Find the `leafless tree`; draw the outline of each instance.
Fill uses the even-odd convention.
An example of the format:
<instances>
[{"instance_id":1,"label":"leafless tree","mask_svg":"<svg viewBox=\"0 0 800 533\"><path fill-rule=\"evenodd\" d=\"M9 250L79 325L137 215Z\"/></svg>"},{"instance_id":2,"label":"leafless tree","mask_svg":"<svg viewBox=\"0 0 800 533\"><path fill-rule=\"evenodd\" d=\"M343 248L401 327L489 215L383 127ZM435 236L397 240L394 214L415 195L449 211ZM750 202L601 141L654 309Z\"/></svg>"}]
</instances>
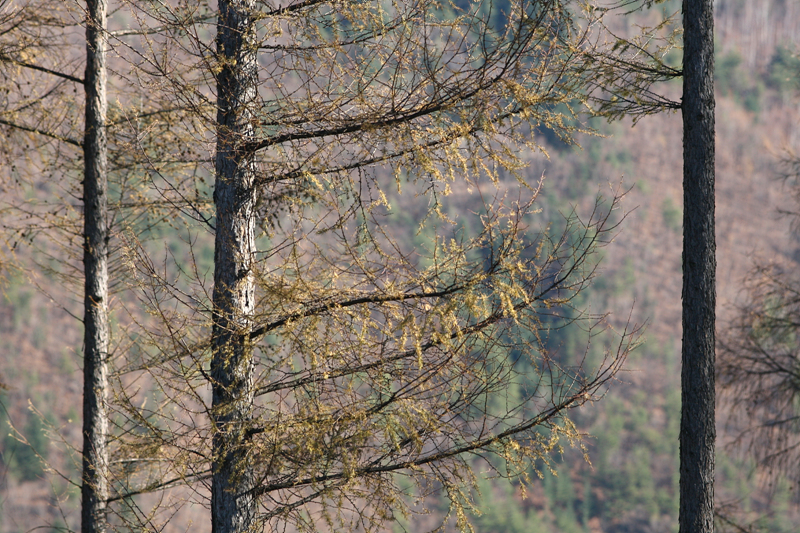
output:
<instances>
[{"instance_id":1,"label":"leafless tree","mask_svg":"<svg viewBox=\"0 0 800 533\"><path fill-rule=\"evenodd\" d=\"M748 298L737 308L733 320L727 324L719 344L720 356L718 367L722 392L732 409L730 422L740 432L735 444L777 475L786 476L793 481L798 481L798 449L800 445L796 407L800 389L798 378L798 363L800 359L797 342L797 330L800 314L800 281L797 276L796 256L787 252L780 261L758 263L744 281ZM783 160L785 186L795 189L798 164L797 156L791 153ZM796 210L785 213L796 220Z\"/></svg>"}]
</instances>

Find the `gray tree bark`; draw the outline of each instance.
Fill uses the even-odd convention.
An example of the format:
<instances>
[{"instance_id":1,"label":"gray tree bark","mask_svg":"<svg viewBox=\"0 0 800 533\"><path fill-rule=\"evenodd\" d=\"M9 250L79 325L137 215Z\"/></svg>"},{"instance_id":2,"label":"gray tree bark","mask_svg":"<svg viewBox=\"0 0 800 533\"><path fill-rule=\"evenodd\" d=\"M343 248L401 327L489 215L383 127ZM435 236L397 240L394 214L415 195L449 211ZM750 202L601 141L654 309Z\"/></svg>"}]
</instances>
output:
<instances>
[{"instance_id":1,"label":"gray tree bark","mask_svg":"<svg viewBox=\"0 0 800 533\"><path fill-rule=\"evenodd\" d=\"M715 231L714 224L715 208L714 175L715 147L714 124L714 97L713 0L683 0L684 48L683 79L684 219L683 275L682 405L680 439L680 500L679 523L681 533L704 533L713 531L714 505L715 401Z\"/></svg>"},{"instance_id":2,"label":"gray tree bark","mask_svg":"<svg viewBox=\"0 0 800 533\"><path fill-rule=\"evenodd\" d=\"M216 45L221 69L217 75L217 144L214 200L216 211L216 222L211 375L212 379L212 414L215 431L213 439L212 516L212 533L238 533L250 530L255 516L254 475L246 463L247 431L253 408L253 356L249 338L250 319L254 308L254 283L251 267L255 251L255 213L257 193L254 187L255 169L254 155L238 148L253 136L252 107L256 99L257 63L252 0L220 0Z\"/></svg>"},{"instance_id":3,"label":"gray tree bark","mask_svg":"<svg viewBox=\"0 0 800 533\"><path fill-rule=\"evenodd\" d=\"M108 424L106 408L107 394L107 359L109 343L108 306L108 264L107 159L106 115L107 108L106 85L106 0L87 0L86 41L84 162L84 264L85 280L84 303L84 388L83 411L83 453L81 503L82 533L103 533L106 529L106 501L108 497L107 474L108 461L107 442Z\"/></svg>"}]
</instances>

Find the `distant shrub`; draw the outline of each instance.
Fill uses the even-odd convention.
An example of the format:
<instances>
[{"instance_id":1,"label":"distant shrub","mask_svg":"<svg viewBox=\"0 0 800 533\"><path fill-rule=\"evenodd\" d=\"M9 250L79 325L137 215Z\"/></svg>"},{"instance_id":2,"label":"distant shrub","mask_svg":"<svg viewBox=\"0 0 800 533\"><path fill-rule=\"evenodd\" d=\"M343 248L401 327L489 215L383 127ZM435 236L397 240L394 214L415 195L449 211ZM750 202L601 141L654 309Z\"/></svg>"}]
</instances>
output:
<instances>
[{"instance_id":1,"label":"distant shrub","mask_svg":"<svg viewBox=\"0 0 800 533\"><path fill-rule=\"evenodd\" d=\"M39 456L47 459L48 439L44 432L44 426L38 415L32 414L28 418L22 433L29 444L22 443L12 434L8 426L4 421L2 430L4 435L1 441L2 461L11 476L21 481L32 481L38 479L43 473L43 466Z\"/></svg>"},{"instance_id":2,"label":"distant shrub","mask_svg":"<svg viewBox=\"0 0 800 533\"><path fill-rule=\"evenodd\" d=\"M715 81L717 90L724 95L736 94L743 84L743 76L739 69L742 59L740 55L735 50L724 54L719 55L715 65Z\"/></svg>"},{"instance_id":3,"label":"distant shrub","mask_svg":"<svg viewBox=\"0 0 800 533\"><path fill-rule=\"evenodd\" d=\"M767 85L771 88L775 89L784 94L792 93L800 88L800 56L788 48L783 46L778 46L769 64L766 79Z\"/></svg>"},{"instance_id":4,"label":"distant shrub","mask_svg":"<svg viewBox=\"0 0 800 533\"><path fill-rule=\"evenodd\" d=\"M662 203L662 214L665 226L672 231L679 232L682 227L682 212L680 208L675 205L671 198L666 198Z\"/></svg>"},{"instance_id":5,"label":"distant shrub","mask_svg":"<svg viewBox=\"0 0 800 533\"><path fill-rule=\"evenodd\" d=\"M724 96L732 96L736 102L749 111L757 114L761 108L762 97L765 89L764 83L750 71L741 68L742 59L737 51L731 51L723 54L719 52L715 64L715 82L717 91Z\"/></svg>"},{"instance_id":6,"label":"distant shrub","mask_svg":"<svg viewBox=\"0 0 800 533\"><path fill-rule=\"evenodd\" d=\"M757 81L738 94L738 99L744 108L753 113L757 113L760 111L761 107L762 96L764 92L764 83Z\"/></svg>"}]
</instances>

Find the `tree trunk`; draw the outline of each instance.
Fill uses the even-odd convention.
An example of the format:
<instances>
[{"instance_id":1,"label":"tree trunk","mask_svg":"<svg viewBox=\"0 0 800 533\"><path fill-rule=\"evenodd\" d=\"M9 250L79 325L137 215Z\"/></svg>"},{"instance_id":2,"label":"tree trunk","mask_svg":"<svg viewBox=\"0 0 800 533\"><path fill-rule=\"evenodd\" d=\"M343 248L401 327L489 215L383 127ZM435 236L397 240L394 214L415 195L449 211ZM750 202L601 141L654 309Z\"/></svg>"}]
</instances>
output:
<instances>
[{"instance_id":1,"label":"tree trunk","mask_svg":"<svg viewBox=\"0 0 800 533\"><path fill-rule=\"evenodd\" d=\"M713 531L714 504L715 392L714 372L715 358L715 228L714 163L715 159L713 70L714 66L713 41L713 0L683 0L684 44L682 113L684 126L684 225L683 278L682 407L680 437L680 533L704 533Z\"/></svg>"},{"instance_id":2,"label":"tree trunk","mask_svg":"<svg viewBox=\"0 0 800 533\"><path fill-rule=\"evenodd\" d=\"M106 0L88 0L86 24L85 121L84 146L84 258L85 280L84 305L84 389L83 412L83 454L81 502L82 533L103 533L106 529L106 501L108 497L107 474L108 461L107 442L108 425L106 408L107 394L107 358L109 343L108 304L108 265L107 161L106 114Z\"/></svg>"},{"instance_id":3,"label":"tree trunk","mask_svg":"<svg viewBox=\"0 0 800 533\"><path fill-rule=\"evenodd\" d=\"M254 479L251 469L244 463L248 424L252 416L253 402L253 362L248 333L254 306L254 284L251 266L255 251L255 211L257 194L254 188L255 165L253 153L244 153L239 147L253 135L252 108L256 97L257 64L252 0L219 0L217 51L221 69L217 75L217 145L214 201L216 209L215 262L213 303L214 307L211 372L212 380L212 414L215 433L213 438L212 531L216 533L238 533L247 531L252 525L255 516Z\"/></svg>"}]
</instances>

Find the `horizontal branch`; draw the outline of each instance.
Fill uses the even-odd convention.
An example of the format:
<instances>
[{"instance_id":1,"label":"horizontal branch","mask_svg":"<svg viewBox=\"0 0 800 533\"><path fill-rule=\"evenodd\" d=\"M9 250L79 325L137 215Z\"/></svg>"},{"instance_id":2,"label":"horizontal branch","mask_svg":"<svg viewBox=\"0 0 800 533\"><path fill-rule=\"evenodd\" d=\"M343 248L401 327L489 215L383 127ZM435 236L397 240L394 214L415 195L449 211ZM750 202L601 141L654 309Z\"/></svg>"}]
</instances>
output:
<instances>
[{"instance_id":1,"label":"horizontal branch","mask_svg":"<svg viewBox=\"0 0 800 533\"><path fill-rule=\"evenodd\" d=\"M515 426L495 435L477 439L467 444L436 453L431 454L412 460L354 469L353 471L316 476L265 485L251 489L250 493L257 497L278 490L293 488L339 480L347 477L358 477L373 474L389 473L422 466L485 448L512 436L521 433L548 422L559 416L564 410L581 405L590 399L589 391L605 382L605 375L601 375L591 382L585 385L576 393L572 395L526 422Z\"/></svg>"},{"instance_id":2,"label":"horizontal branch","mask_svg":"<svg viewBox=\"0 0 800 533\"><path fill-rule=\"evenodd\" d=\"M407 18L402 17L389 24L382 26L378 29L372 31L366 32L345 41L341 41L327 42L323 44L317 45L296 46L290 45L260 45L259 48L263 50L293 52L301 51L306 52L317 50L336 49L366 42L369 40L389 34L393 30L407 22Z\"/></svg>"},{"instance_id":3,"label":"horizontal branch","mask_svg":"<svg viewBox=\"0 0 800 533\"><path fill-rule=\"evenodd\" d=\"M385 162L405 156L418 150L434 148L483 131L481 127L475 125L468 128L455 128L437 138L421 144L415 144L407 148L378 156L364 159L336 167L312 168L301 170L293 170L281 175L261 178L257 177L254 186L262 186L266 184L294 179L307 174L316 175L332 174L354 170ZM498 116L498 120L502 121L519 112L516 109Z\"/></svg>"},{"instance_id":4,"label":"horizontal branch","mask_svg":"<svg viewBox=\"0 0 800 533\"><path fill-rule=\"evenodd\" d=\"M130 491L112 496L105 500L106 503L110 503L139 495L146 494L193 482L203 481L211 478L211 469L186 477L187 476L177 477L151 485L138 490Z\"/></svg>"},{"instance_id":5,"label":"horizontal branch","mask_svg":"<svg viewBox=\"0 0 800 533\"><path fill-rule=\"evenodd\" d=\"M83 85L84 81L83 79L75 76L30 63L14 59L5 55L0 55L0 61L6 61L13 64L34 70L46 73Z\"/></svg>"},{"instance_id":6,"label":"horizontal branch","mask_svg":"<svg viewBox=\"0 0 800 533\"><path fill-rule=\"evenodd\" d=\"M214 20L216 19L216 14L210 14L197 17L193 17L187 20L175 21L158 26L148 28L138 29L117 30L108 32L109 36L116 38L127 36L138 36L160 34L166 30L175 29L183 29L192 24Z\"/></svg>"},{"instance_id":7,"label":"horizontal branch","mask_svg":"<svg viewBox=\"0 0 800 533\"><path fill-rule=\"evenodd\" d=\"M406 113L400 113L381 119L369 121L365 119L352 119L349 124L337 127L322 128L317 130L284 133L258 141L244 143L242 148L247 152L253 152L287 142L342 135L359 131L386 127L409 122L417 118L429 115L445 109L454 101L459 101L464 98L443 100L432 103ZM475 93L463 96L467 98Z\"/></svg>"},{"instance_id":8,"label":"horizontal branch","mask_svg":"<svg viewBox=\"0 0 800 533\"><path fill-rule=\"evenodd\" d=\"M300 2L277 8L277 9L263 13L263 16L269 17L272 16L278 16L293 13L305 9L328 3L330 0L305 0Z\"/></svg>"},{"instance_id":9,"label":"horizontal branch","mask_svg":"<svg viewBox=\"0 0 800 533\"><path fill-rule=\"evenodd\" d=\"M410 109L400 110L387 110L382 113L373 113L368 117L354 117L348 120L346 124L336 127L321 128L309 131L295 131L269 137L260 140L242 143L241 149L247 152L255 152L269 147L288 142L342 135L359 131L390 127L396 125L412 122L416 119L450 109L457 103L466 101L500 82L504 77L510 66L507 60L492 77L468 88L449 93L447 96ZM487 72L489 63L487 59L480 71ZM470 78L476 77L475 72Z\"/></svg>"},{"instance_id":10,"label":"horizontal branch","mask_svg":"<svg viewBox=\"0 0 800 533\"><path fill-rule=\"evenodd\" d=\"M0 124L17 129L45 136L81 148L83 147L83 143L79 141L65 137L43 130L10 122L0 118Z\"/></svg>"},{"instance_id":11,"label":"horizontal branch","mask_svg":"<svg viewBox=\"0 0 800 533\"><path fill-rule=\"evenodd\" d=\"M343 301L334 301L292 314L280 319L260 327L252 331L249 336L253 339L282 326L288 322L321 314L332 309L345 308L352 307L358 305L372 303L378 304L379 303L400 302L408 300L415 300L427 298L436 298L446 296L462 290L467 286L464 285L454 285L442 290L417 293L407 293L391 295L387 294L379 295L373 294Z\"/></svg>"}]
</instances>

